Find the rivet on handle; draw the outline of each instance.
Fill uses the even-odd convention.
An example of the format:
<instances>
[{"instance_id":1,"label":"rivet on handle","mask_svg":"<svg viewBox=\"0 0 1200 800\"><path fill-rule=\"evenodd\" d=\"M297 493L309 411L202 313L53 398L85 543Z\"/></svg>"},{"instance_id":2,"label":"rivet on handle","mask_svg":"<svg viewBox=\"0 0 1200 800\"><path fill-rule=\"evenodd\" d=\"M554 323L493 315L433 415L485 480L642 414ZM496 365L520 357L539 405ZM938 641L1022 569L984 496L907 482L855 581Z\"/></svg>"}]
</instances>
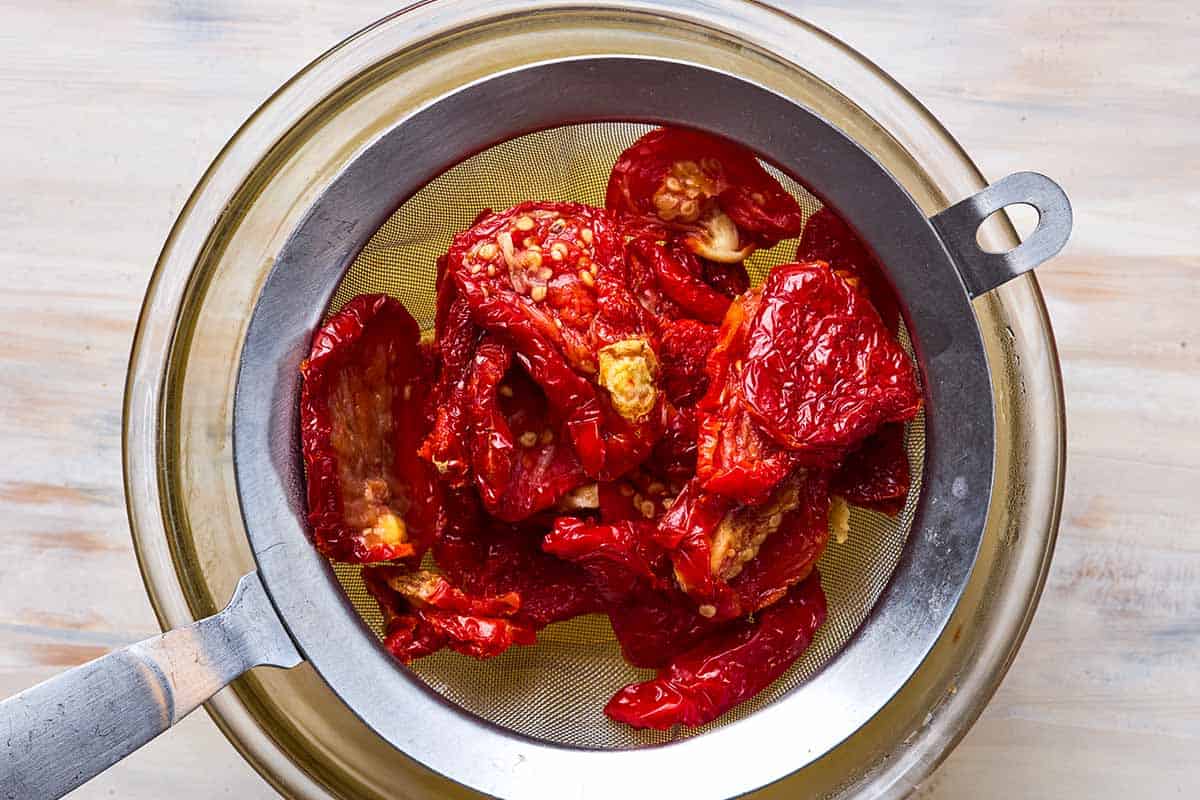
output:
<instances>
[{"instance_id":1,"label":"rivet on handle","mask_svg":"<svg viewBox=\"0 0 1200 800\"><path fill-rule=\"evenodd\" d=\"M1019 172L1008 176L931 217L931 221L955 261L962 279L972 299L979 296L1040 265L1058 253L1067 242L1072 228L1072 210L1067 196L1059 185L1044 175L1033 172ZM978 228L987 218L998 210L1017 204L1028 204L1038 210L1039 220L1035 230L1019 245L1006 253L988 253L980 248L976 239Z\"/></svg>"}]
</instances>

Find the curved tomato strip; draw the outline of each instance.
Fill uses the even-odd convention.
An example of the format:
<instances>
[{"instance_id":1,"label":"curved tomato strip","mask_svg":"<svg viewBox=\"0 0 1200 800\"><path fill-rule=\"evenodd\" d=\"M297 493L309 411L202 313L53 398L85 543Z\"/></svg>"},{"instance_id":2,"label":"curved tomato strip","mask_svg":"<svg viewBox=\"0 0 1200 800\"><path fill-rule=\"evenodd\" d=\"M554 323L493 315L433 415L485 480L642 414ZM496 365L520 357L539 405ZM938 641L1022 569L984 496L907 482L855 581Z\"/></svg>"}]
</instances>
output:
<instances>
[{"instance_id":1,"label":"curved tomato strip","mask_svg":"<svg viewBox=\"0 0 1200 800\"><path fill-rule=\"evenodd\" d=\"M668 248L652 240L643 239L631 242L628 247L635 257L648 263L656 276L658 285L663 294L676 304L685 315L710 323L717 324L721 322L730 304L730 298L714 289L702 280L702 266L694 255L678 247Z\"/></svg>"},{"instance_id":2,"label":"curved tomato strip","mask_svg":"<svg viewBox=\"0 0 1200 800\"><path fill-rule=\"evenodd\" d=\"M779 600L792 586L808 577L824 550L829 536L829 515L830 501L828 476L820 473L808 473L798 487L798 499L796 507L781 514L779 528L770 534L761 545L755 558L747 563L741 573L730 580L730 585L738 597L742 613L753 613Z\"/></svg>"},{"instance_id":3,"label":"curved tomato strip","mask_svg":"<svg viewBox=\"0 0 1200 800\"><path fill-rule=\"evenodd\" d=\"M663 560L663 553L653 538L655 527L653 522L628 520L611 524L591 524L577 518L561 517L556 520L552 529L542 540L542 550L559 558L579 564L591 577L607 600L612 601L625 596L640 582L655 583Z\"/></svg>"},{"instance_id":4,"label":"curved tomato strip","mask_svg":"<svg viewBox=\"0 0 1200 800\"><path fill-rule=\"evenodd\" d=\"M816 574L787 593L783 599L759 613L753 621L743 620L704 639L661 669L653 680L626 686L616 693L604 708L610 718L637 728L666 729L678 724L693 726L705 724L763 690L786 671L805 650L826 617L826 600Z\"/></svg>"},{"instance_id":5,"label":"curved tomato strip","mask_svg":"<svg viewBox=\"0 0 1200 800\"><path fill-rule=\"evenodd\" d=\"M419 327L401 303L382 294L356 297L317 331L308 359L302 365L303 382L300 403L302 448L306 467L309 519L317 548L330 559L360 563L420 557L433 537L437 487L428 467L415 454L428 424L419 409L430 384L430 361L419 351Z\"/></svg>"},{"instance_id":6,"label":"curved tomato strip","mask_svg":"<svg viewBox=\"0 0 1200 800\"><path fill-rule=\"evenodd\" d=\"M398 660L407 663L445 647L481 659L497 656L514 644L529 645L537 642L533 628L516 621L515 615L520 603L515 594L493 597L470 597L438 576L383 567L364 569L362 576L368 590L379 604L384 617L385 631L384 645Z\"/></svg>"}]
</instances>

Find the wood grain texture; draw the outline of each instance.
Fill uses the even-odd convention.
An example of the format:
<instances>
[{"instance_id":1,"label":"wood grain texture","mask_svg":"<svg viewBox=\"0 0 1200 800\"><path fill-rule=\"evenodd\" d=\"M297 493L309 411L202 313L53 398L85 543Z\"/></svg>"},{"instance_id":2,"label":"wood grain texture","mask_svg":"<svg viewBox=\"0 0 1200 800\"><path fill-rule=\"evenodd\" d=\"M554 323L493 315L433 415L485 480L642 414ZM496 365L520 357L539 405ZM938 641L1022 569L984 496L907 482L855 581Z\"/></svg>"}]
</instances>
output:
<instances>
[{"instance_id":1,"label":"wood grain texture","mask_svg":"<svg viewBox=\"0 0 1200 800\"><path fill-rule=\"evenodd\" d=\"M1010 675L978 724L920 793L927 798L1197 797L1200 773L1190 762L1200 740L1200 537L1197 532L1200 433L1195 410L1200 391L1200 241L1195 220L1200 216L1200 61L1200 7L1190 0L1068 2L888 0L868 3L804 2L794 8L871 57L921 99L992 178L1020 169L1042 170L1063 182L1076 207L1076 234L1062 257L1040 273L1061 349L1069 414L1068 492L1058 551L1040 611ZM370 2L19 2L0 5L0 279L0 696L157 631L134 560L123 507L120 464L121 391L132 331L147 278L168 228L209 161L244 118L288 76L349 33L394 8L392 3ZM72 795L78 798L190 798L275 796L202 714Z\"/></svg>"}]
</instances>

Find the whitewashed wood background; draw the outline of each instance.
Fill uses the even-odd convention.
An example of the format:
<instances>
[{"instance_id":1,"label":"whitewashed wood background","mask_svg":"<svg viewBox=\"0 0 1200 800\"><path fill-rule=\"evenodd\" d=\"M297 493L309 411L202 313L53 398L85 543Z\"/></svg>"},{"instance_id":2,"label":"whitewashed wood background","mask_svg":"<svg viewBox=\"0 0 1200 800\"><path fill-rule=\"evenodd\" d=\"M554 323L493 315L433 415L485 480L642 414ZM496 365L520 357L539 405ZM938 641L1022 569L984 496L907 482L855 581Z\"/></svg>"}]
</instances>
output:
<instances>
[{"instance_id":1,"label":"whitewashed wood background","mask_svg":"<svg viewBox=\"0 0 1200 800\"><path fill-rule=\"evenodd\" d=\"M921 794L927 798L1197 797L1200 791L1200 562L1200 428L1200 233L1200 6L1196 2L907 0L865 3L808 2L795 5L808 18L862 50L914 92L953 133L989 176L1037 168L1063 181L1076 206L1076 233L1068 251L1041 274L1063 358L1070 421L1066 511L1050 583L1023 650L986 714ZM134 323L150 269L172 221L211 158L245 117L279 84L334 42L394 8L390 3L277 0L10 2L0 11L0 697L157 630L132 554L122 499L119 438L122 382ZM274 793L238 756L203 713L75 793L77 798L268 798Z\"/></svg>"}]
</instances>

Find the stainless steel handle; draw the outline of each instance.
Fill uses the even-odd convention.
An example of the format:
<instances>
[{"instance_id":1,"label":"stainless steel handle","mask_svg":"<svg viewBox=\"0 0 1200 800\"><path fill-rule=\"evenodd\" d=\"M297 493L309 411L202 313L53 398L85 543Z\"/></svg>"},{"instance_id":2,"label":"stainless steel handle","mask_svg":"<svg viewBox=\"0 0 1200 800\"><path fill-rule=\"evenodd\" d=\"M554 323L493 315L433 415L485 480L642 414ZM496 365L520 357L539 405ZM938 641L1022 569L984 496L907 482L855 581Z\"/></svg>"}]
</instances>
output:
<instances>
[{"instance_id":1,"label":"stainless steel handle","mask_svg":"<svg viewBox=\"0 0 1200 800\"><path fill-rule=\"evenodd\" d=\"M1063 189L1048 177L1034 172L1019 172L1008 176L933 216L931 221L955 261L970 296L974 298L1041 264L1058 253L1068 241L1073 221L1070 203ZM979 247L976 236L979 227L991 214L1008 206L1027 203L1039 212L1039 221L1034 231L1017 247L1005 253L988 253Z\"/></svg>"},{"instance_id":2,"label":"stainless steel handle","mask_svg":"<svg viewBox=\"0 0 1200 800\"><path fill-rule=\"evenodd\" d=\"M292 667L302 660L274 610L256 572L242 577L228 606L219 614L127 647L63 673L0 703L0 800L38 800L61 797L161 733L250 668L261 665Z\"/></svg>"}]
</instances>

